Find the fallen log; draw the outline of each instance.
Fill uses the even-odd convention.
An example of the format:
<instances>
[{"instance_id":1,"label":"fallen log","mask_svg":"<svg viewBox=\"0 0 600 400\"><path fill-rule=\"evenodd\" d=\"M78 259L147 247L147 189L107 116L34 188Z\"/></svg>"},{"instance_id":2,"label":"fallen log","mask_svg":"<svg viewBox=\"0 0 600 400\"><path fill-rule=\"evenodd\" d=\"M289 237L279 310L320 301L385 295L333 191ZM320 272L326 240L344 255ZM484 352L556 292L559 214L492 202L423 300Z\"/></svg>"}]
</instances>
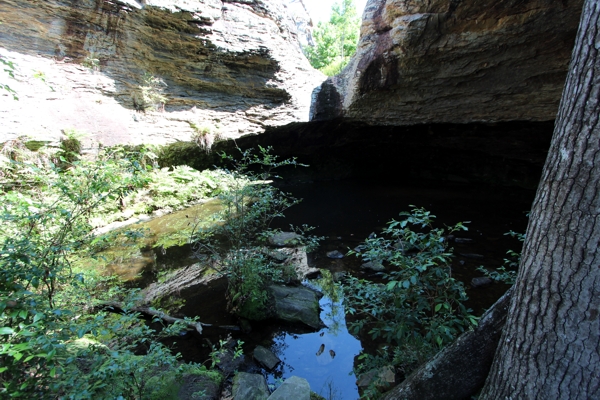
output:
<instances>
[{"instance_id":1,"label":"fallen log","mask_svg":"<svg viewBox=\"0 0 600 400\"><path fill-rule=\"evenodd\" d=\"M196 330L201 335L203 331L203 326L211 326L213 325L200 322L187 321L187 320L170 316L161 311L156 310L149 307L141 306L130 307L128 308L122 304L117 302L104 302L99 305L101 307L107 307L114 308L122 310L129 310L154 317L157 317L168 323L174 323L178 322L184 325Z\"/></svg>"},{"instance_id":2,"label":"fallen log","mask_svg":"<svg viewBox=\"0 0 600 400\"><path fill-rule=\"evenodd\" d=\"M477 327L472 331L466 332L459 336L456 341L444 349L410 375L401 383L385 394L384 400L400 399L405 400L461 400L470 397L475 394L483 387L491 366L505 322L512 292L512 287L482 316Z\"/></svg>"}]
</instances>

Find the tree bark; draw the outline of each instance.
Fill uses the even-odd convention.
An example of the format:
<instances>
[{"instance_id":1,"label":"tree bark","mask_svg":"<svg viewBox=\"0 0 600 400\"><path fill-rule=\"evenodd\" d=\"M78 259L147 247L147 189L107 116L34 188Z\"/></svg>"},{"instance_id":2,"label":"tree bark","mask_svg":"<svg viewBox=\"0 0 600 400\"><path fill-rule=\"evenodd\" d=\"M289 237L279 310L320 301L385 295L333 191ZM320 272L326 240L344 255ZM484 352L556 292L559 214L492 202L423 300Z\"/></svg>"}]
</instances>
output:
<instances>
[{"instance_id":1,"label":"tree bark","mask_svg":"<svg viewBox=\"0 0 600 400\"><path fill-rule=\"evenodd\" d=\"M506 318L512 291L512 287L483 315L476 329L462 334L459 338L414 372L404 381L386 394L384 399L423 400L461 400L469 397L479 391L483 385L490 369Z\"/></svg>"},{"instance_id":2,"label":"tree bark","mask_svg":"<svg viewBox=\"0 0 600 400\"><path fill-rule=\"evenodd\" d=\"M556 123L554 135L531 214L518 277L505 328L489 376L479 399L600 399L600 393L600 183L600 56L600 1L586 0Z\"/></svg>"}]
</instances>

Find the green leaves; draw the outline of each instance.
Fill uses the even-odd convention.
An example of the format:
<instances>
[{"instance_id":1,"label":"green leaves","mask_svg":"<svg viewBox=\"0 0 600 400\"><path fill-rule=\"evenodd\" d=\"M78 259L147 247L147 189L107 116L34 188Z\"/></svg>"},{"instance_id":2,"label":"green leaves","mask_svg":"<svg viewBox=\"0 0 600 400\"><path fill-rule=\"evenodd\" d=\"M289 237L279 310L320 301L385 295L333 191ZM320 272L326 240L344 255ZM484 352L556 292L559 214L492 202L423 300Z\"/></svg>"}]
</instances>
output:
<instances>
[{"instance_id":1,"label":"green leaves","mask_svg":"<svg viewBox=\"0 0 600 400\"><path fill-rule=\"evenodd\" d=\"M463 283L451 277L450 265L451 261L445 238L447 231L433 226L436 217L424 209L412 206L411 211L400 213L401 220L391 220L381 234L365 240L360 253L353 253L366 261L373 261L386 265L388 270L384 284L377 284L362 280L350 278L344 288L346 302L360 319L350 323L354 332L359 331L368 326L371 337L387 343L394 353L405 355L399 357L405 365L401 366L406 370L412 368L413 364L450 342L461 332L475 324L476 320L462 304L467 298ZM447 228L450 232L466 228L463 223Z\"/></svg>"},{"instance_id":2,"label":"green leaves","mask_svg":"<svg viewBox=\"0 0 600 400\"><path fill-rule=\"evenodd\" d=\"M360 18L357 14L355 6L352 0L341 0L341 3L335 3L332 7L332 13L328 23L319 22L318 26L313 31L313 35L315 42L315 46L307 46L304 50L307 57L313 67L320 70L327 75L332 76L340 72L355 52L359 37L360 22Z\"/></svg>"}]
</instances>

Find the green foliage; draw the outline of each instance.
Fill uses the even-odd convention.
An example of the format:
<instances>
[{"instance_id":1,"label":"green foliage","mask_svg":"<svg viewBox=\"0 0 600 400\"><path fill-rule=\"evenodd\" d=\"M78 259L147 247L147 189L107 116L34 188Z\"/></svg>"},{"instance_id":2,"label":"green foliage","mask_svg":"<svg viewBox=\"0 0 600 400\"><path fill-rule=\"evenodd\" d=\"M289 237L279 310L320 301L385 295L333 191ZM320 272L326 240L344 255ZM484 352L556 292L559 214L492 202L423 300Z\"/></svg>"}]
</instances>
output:
<instances>
[{"instance_id":1,"label":"green foliage","mask_svg":"<svg viewBox=\"0 0 600 400\"><path fill-rule=\"evenodd\" d=\"M381 235L366 240L359 255L365 261L377 262L389 266L390 272L385 275L383 284L350 278L344 288L347 312L359 318L350 324L353 334L368 333L374 339L386 343L389 350L388 358L394 357L394 363L409 372L414 366L454 340L458 334L476 324L476 319L463 304L467 297L463 284L452 277L450 266L450 254L445 237L447 232L443 229L433 227L434 216L424 209L413 207L411 212L401 212L402 219L398 221L392 220ZM449 228L448 232L467 229L461 222Z\"/></svg>"},{"instance_id":2,"label":"green foliage","mask_svg":"<svg viewBox=\"0 0 600 400\"><path fill-rule=\"evenodd\" d=\"M149 109L157 111L164 111L164 106L168 99L163 93L164 89L167 85L162 79L150 74L146 73L143 78L143 82L132 95L133 105L137 111L145 111Z\"/></svg>"},{"instance_id":3,"label":"green foliage","mask_svg":"<svg viewBox=\"0 0 600 400\"><path fill-rule=\"evenodd\" d=\"M178 359L160 344L150 344L161 335L172 335L184 329L179 323L166 327L158 334L140 321L139 315L128 310L136 301L137 292L111 287L109 278L101 277L92 270L73 270L72 258L92 241L90 217L106 203L115 203L132 191L148 184L147 171L137 158L128 159L107 157L97 163L74 161L68 170L46 169L14 163L17 176L25 171L38 180L20 191L7 191L0 194L0 366L1 396L13 398L150 398L172 382L165 378L179 375L180 369ZM115 314L103 310L98 304L115 299L125 306L122 314Z\"/></svg>"},{"instance_id":4,"label":"green foliage","mask_svg":"<svg viewBox=\"0 0 600 400\"><path fill-rule=\"evenodd\" d=\"M215 142L221 140L221 135L218 129L211 125L205 125L199 126L192 122L188 121L188 123L194 132L192 136L192 141L198 145L202 149L208 153L210 152L212 147Z\"/></svg>"},{"instance_id":5,"label":"green foliage","mask_svg":"<svg viewBox=\"0 0 600 400\"><path fill-rule=\"evenodd\" d=\"M64 131L64 137L60 141L60 150L55 154L58 160L57 164L63 168L70 166L74 161L78 160L81 154L82 147L81 140L85 135L73 129L69 129Z\"/></svg>"},{"instance_id":6,"label":"green foliage","mask_svg":"<svg viewBox=\"0 0 600 400\"><path fill-rule=\"evenodd\" d=\"M209 230L197 229L193 237L195 250L199 258L206 253L212 257L215 268L228 277L228 296L230 309L240 311L248 301L254 309L260 309L268 301L266 286L273 282L282 281L285 272L268 256L268 252L264 245L268 237L275 233L269 228L273 220L284 216L284 211L300 201L270 185L268 179L272 177L274 169L284 166L299 166L295 159L279 161L277 156L270 154L271 148L263 148L259 146L257 153L252 149L241 152L239 161L225 154L221 155L234 164L234 168L228 172L232 178L233 184L219 195L223 208L218 216L219 224Z\"/></svg>"},{"instance_id":7,"label":"green foliage","mask_svg":"<svg viewBox=\"0 0 600 400\"><path fill-rule=\"evenodd\" d=\"M308 46L304 50L307 57L313 67L320 70L329 76L339 73L343 67L347 64L351 56L355 53L359 37L360 22L360 18L357 14L355 6L352 0L342 0L341 3L334 3L330 19L328 23L319 22L317 28L313 30L313 35L315 42L315 46Z\"/></svg>"},{"instance_id":8,"label":"green foliage","mask_svg":"<svg viewBox=\"0 0 600 400\"><path fill-rule=\"evenodd\" d=\"M99 58L95 55L96 54L92 52L87 56L86 56L82 63L83 66L90 69L90 70L95 71L99 70L100 62Z\"/></svg>"},{"instance_id":9,"label":"green foliage","mask_svg":"<svg viewBox=\"0 0 600 400\"><path fill-rule=\"evenodd\" d=\"M520 263L521 257L521 253L513 250L508 250L507 252L508 258L504 258L504 265L493 271L490 271L481 265L477 270L482 272L491 279L497 282L503 282L510 285L515 283L517 275L517 269ZM522 242L525 240L525 234L512 231L505 234L515 238Z\"/></svg>"}]
</instances>

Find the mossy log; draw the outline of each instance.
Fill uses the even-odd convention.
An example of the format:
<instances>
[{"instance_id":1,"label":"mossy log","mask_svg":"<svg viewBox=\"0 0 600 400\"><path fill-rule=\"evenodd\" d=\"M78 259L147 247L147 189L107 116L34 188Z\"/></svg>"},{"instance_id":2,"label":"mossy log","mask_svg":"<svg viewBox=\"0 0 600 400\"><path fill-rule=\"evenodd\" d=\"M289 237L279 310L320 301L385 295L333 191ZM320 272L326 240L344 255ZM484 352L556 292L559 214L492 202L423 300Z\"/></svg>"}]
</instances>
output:
<instances>
[{"instance_id":1,"label":"mossy log","mask_svg":"<svg viewBox=\"0 0 600 400\"><path fill-rule=\"evenodd\" d=\"M453 343L444 349L414 372L405 380L386 394L383 399L424 400L434 400L438 399L453 400L459 400L467 398L477 393L483 386L491 367L494 356L505 322L512 292L512 287L482 316L476 329L463 334Z\"/></svg>"}]
</instances>

